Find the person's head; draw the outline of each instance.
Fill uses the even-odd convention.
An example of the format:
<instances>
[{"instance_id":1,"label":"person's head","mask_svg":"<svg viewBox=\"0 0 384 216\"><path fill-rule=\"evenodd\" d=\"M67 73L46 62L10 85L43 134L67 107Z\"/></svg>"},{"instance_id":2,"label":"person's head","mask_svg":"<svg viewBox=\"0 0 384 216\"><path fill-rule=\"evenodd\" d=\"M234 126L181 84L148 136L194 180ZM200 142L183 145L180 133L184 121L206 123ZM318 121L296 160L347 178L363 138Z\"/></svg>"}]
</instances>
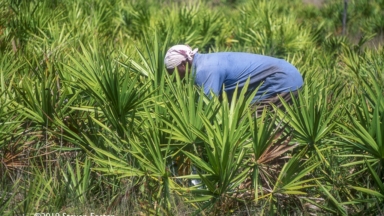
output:
<instances>
[{"instance_id":1,"label":"person's head","mask_svg":"<svg viewBox=\"0 0 384 216\"><path fill-rule=\"evenodd\" d=\"M185 74L188 70L190 68L186 68L192 65L193 58L198 49L191 50L193 49L187 45L175 45L170 48L167 52L165 56L164 63L167 70L169 74L173 74L174 73L176 67L178 72L181 79L184 78Z\"/></svg>"}]
</instances>

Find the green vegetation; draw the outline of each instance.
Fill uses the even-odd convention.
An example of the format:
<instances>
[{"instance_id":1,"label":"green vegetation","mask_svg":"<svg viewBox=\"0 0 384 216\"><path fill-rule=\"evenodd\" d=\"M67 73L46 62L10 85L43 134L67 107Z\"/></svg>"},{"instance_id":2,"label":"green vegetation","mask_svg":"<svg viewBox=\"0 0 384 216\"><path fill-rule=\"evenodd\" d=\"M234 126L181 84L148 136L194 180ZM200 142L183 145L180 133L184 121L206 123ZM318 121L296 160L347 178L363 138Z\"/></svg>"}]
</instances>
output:
<instances>
[{"instance_id":1,"label":"green vegetation","mask_svg":"<svg viewBox=\"0 0 384 216\"><path fill-rule=\"evenodd\" d=\"M241 0L190 1L56 0L3 0L0 4L0 215L19 215L43 212L75 214L152 215L226 214L231 215L277 214L282 215L303 214L336 215L357 214L384 215L384 50L384 0L349 0L343 34L343 22L344 0L326 1L319 7L296 0L291 1ZM265 54L286 59L297 67L304 77L305 85L292 106L285 106L287 111L266 111L256 119L248 107L250 101L243 91L230 102L224 95L222 104L217 98L207 99L189 77L184 81L167 75L162 62L166 51L173 44L188 44L203 53L219 51L241 51Z\"/></svg>"}]
</instances>

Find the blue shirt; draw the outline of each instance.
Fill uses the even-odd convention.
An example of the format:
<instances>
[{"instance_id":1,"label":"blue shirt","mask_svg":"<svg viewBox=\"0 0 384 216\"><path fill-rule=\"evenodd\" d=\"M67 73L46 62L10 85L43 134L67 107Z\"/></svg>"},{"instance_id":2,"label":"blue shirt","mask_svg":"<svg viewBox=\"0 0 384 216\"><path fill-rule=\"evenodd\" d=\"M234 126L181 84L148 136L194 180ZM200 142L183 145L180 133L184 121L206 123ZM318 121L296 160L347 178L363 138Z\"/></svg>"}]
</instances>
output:
<instances>
[{"instance_id":1,"label":"blue shirt","mask_svg":"<svg viewBox=\"0 0 384 216\"><path fill-rule=\"evenodd\" d=\"M252 102L256 102L263 99L273 96L279 93L294 91L301 87L303 84L302 76L294 66L284 60L262 55L238 52L221 52L217 53L203 54L195 53L192 65L192 71L195 76L195 83L204 88L204 93L209 96L211 89L216 95L220 95L224 85L224 89L230 100L237 84L242 88L245 84L248 78L250 78L249 91L256 89L261 84L262 84Z\"/></svg>"}]
</instances>

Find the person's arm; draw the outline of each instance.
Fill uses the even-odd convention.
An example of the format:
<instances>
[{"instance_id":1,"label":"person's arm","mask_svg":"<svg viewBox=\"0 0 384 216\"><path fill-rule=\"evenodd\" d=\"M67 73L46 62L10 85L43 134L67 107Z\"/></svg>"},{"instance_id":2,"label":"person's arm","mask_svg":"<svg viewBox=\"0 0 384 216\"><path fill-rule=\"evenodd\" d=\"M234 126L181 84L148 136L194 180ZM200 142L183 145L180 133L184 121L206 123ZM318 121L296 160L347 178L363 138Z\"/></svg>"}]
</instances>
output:
<instances>
[{"instance_id":1,"label":"person's arm","mask_svg":"<svg viewBox=\"0 0 384 216\"><path fill-rule=\"evenodd\" d=\"M204 88L204 91L205 95L210 96L210 91L212 91L215 95L220 96L221 94L224 78L218 73L201 72L202 76L198 77L198 79L196 79L196 84L199 86Z\"/></svg>"}]
</instances>

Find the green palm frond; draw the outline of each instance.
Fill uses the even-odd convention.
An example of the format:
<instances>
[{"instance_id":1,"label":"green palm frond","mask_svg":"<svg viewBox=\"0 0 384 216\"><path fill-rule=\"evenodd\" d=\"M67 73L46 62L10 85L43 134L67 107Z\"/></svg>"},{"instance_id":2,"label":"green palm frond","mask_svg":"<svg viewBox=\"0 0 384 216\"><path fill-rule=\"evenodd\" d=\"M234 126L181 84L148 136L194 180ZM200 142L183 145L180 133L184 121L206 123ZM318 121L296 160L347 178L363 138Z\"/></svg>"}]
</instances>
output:
<instances>
[{"instance_id":1,"label":"green palm frond","mask_svg":"<svg viewBox=\"0 0 384 216\"><path fill-rule=\"evenodd\" d=\"M351 147L353 152L356 152L355 157L361 158L361 160L346 164L344 166L363 163L366 158L373 162L376 161L379 175L383 175L384 171L383 172L384 162L383 164L384 156L384 136L383 138L384 130L383 121L384 117L383 108L381 104L383 103L383 98L379 97L376 103L376 107L368 107L365 103L360 107L355 107L356 118L350 111L348 114L350 121L350 125L340 125L348 134L340 133L339 136L343 139L343 143ZM361 96L364 100L366 97Z\"/></svg>"},{"instance_id":2,"label":"green palm frond","mask_svg":"<svg viewBox=\"0 0 384 216\"><path fill-rule=\"evenodd\" d=\"M286 152L292 149L297 146L294 144L290 146L291 134L284 135L285 126L280 123L277 123L276 114L271 117L267 117L267 110L265 109L259 118L254 117L250 118L250 123L252 134L252 150L253 154L251 158L253 170L252 180L253 184L255 199L257 202L259 194L259 188L261 188L263 184L261 180L262 178L265 184L273 185L273 181L266 177L271 175L271 171L268 167L268 164L275 160L276 164L277 159L283 157Z\"/></svg>"},{"instance_id":3,"label":"green palm frond","mask_svg":"<svg viewBox=\"0 0 384 216\"><path fill-rule=\"evenodd\" d=\"M354 189L369 194L373 196L379 200L383 200L384 198L384 184L382 181L382 180L379 175L372 166L369 161L366 161L366 166L367 164L368 169L374 180L375 186L376 189L372 189L355 186L350 186Z\"/></svg>"},{"instance_id":4,"label":"green palm frond","mask_svg":"<svg viewBox=\"0 0 384 216\"><path fill-rule=\"evenodd\" d=\"M292 127L293 131L293 134L301 144L308 145L310 150L315 152L328 166L330 164L321 152L321 143L330 133L336 127L336 114L339 110L338 108L340 101L332 105L334 109L329 110L327 105L328 99L328 92L323 83L318 90L319 87L304 85L303 89L298 92L298 98L292 97L292 105L287 104L284 100L281 99L282 102L286 111L278 110L278 114L282 120Z\"/></svg>"},{"instance_id":5,"label":"green palm frond","mask_svg":"<svg viewBox=\"0 0 384 216\"><path fill-rule=\"evenodd\" d=\"M129 71L121 71L117 63L100 54L93 52L93 55L82 45L84 55L81 55L79 59L71 58L71 59L75 67L67 66L65 67L70 70L77 79L77 83L72 84L74 87L84 91L87 95L95 100L95 106L101 109L104 116L108 121L117 131L120 136L123 136L124 132L130 125L134 123L135 115L139 106L150 98L150 94L147 90L150 83L139 83L139 76L130 74Z\"/></svg>"},{"instance_id":6,"label":"green palm frond","mask_svg":"<svg viewBox=\"0 0 384 216\"><path fill-rule=\"evenodd\" d=\"M269 208L272 213L273 209L277 202L277 197L284 195L288 197L292 197L300 195L305 195L308 193L304 190L317 187L314 183L318 178L314 177L310 174L321 164L318 162L314 162L310 159L303 161L302 157L306 151L304 150L297 155L292 157L282 168L273 188L269 193L259 197L259 199L268 198Z\"/></svg>"},{"instance_id":7,"label":"green palm frond","mask_svg":"<svg viewBox=\"0 0 384 216\"><path fill-rule=\"evenodd\" d=\"M204 116L210 120L213 118L217 111L219 105L216 100L210 100L206 98L202 89L198 90L196 88L191 77L185 77L186 83L181 81L177 76L176 83L171 81L175 78L171 77L167 81L171 93L165 95L167 99L166 106L169 114L171 118L168 119L164 118L164 121L169 128L163 130L172 135L172 139L188 144L195 144L200 142L197 136L193 131L201 131L203 128L203 119L196 117L200 115Z\"/></svg>"},{"instance_id":8,"label":"green palm frond","mask_svg":"<svg viewBox=\"0 0 384 216\"><path fill-rule=\"evenodd\" d=\"M247 108L256 92L247 97L247 93L248 81L237 98L238 89L236 89L230 105L224 92L222 105L215 118L210 119L200 113L203 125L203 131L196 128L191 128L193 132L204 142L203 158L197 156L186 151L182 152L193 162L191 163L199 169L199 178L201 179L203 187L206 187L206 190L191 188L190 191L197 196L194 202L207 200L210 197L214 198L209 203L218 205L222 202L224 197L230 197L231 193L235 192L236 188L247 178L249 169L243 166L243 160L247 150L245 147L249 142L250 133L249 130L249 123L246 118L249 112ZM179 178L185 178L184 175Z\"/></svg>"}]
</instances>

